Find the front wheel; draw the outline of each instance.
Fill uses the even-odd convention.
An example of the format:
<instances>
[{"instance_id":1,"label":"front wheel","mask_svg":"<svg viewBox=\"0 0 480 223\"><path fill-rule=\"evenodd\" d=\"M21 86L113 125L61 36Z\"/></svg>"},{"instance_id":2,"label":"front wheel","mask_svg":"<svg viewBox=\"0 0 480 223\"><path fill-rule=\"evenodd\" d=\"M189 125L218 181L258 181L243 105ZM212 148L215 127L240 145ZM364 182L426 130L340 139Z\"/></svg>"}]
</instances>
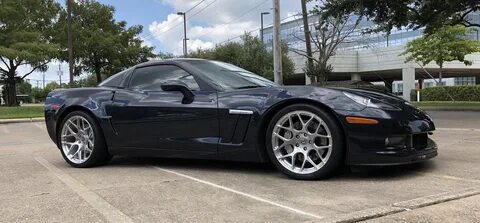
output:
<instances>
[{"instance_id":1,"label":"front wheel","mask_svg":"<svg viewBox=\"0 0 480 223\"><path fill-rule=\"evenodd\" d=\"M89 167L101 165L109 161L111 157L108 153L104 139L99 126L91 116L82 111L75 111L68 114L63 120L60 126L61 126L58 132L58 138L57 142L63 157L72 167Z\"/></svg>"},{"instance_id":2,"label":"front wheel","mask_svg":"<svg viewBox=\"0 0 480 223\"><path fill-rule=\"evenodd\" d=\"M323 110L311 105L305 104L297 104L286 107L276 114L272 119L267 130L266 143L267 152L273 164L281 171L293 179L310 180L324 178L332 175L340 166L343 162L344 145L341 130L333 116Z\"/></svg>"}]
</instances>

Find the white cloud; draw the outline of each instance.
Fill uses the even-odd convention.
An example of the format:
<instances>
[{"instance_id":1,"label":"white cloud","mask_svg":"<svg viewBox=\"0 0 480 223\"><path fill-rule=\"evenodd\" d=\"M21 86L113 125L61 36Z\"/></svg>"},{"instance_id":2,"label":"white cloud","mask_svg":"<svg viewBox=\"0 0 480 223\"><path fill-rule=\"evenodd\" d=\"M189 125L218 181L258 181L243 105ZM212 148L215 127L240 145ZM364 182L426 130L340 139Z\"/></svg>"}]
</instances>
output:
<instances>
[{"instance_id":1,"label":"white cloud","mask_svg":"<svg viewBox=\"0 0 480 223\"><path fill-rule=\"evenodd\" d=\"M266 11L271 11L271 0L243 0L239 2L238 0L207 0L199 5L194 9L187 13L187 34L189 51L201 48L211 48L216 44L238 36L247 31L258 29L260 26L260 13ZM199 0L195 1L189 0L157 0L164 4L173 7L175 12L168 15L165 20L157 21L153 21L149 26L150 35L163 44L164 49L175 54L182 54L183 24L182 18L176 14L177 11L186 11L201 1ZM300 1L281 0L281 19L300 12ZM272 15L266 15L264 22L265 26L271 25ZM258 32L253 33L255 36Z\"/></svg>"}]
</instances>

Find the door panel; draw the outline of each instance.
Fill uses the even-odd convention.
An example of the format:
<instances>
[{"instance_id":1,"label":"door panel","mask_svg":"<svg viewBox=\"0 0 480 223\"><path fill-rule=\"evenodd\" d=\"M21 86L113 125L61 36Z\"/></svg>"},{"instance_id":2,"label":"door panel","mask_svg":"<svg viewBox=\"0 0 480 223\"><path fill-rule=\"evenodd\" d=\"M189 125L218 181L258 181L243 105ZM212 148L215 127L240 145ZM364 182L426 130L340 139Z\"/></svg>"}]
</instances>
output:
<instances>
[{"instance_id":1,"label":"door panel","mask_svg":"<svg viewBox=\"0 0 480 223\"><path fill-rule=\"evenodd\" d=\"M157 150L171 150L213 153L216 152L219 139L219 133L217 107L217 93L214 91L197 91L193 102L189 104L182 104L183 94L180 92L170 92L158 91L142 92L131 90L120 90L115 93L114 99L112 105L108 109L108 114L112 116L112 124L118 134L113 146L125 148L137 148Z\"/></svg>"}]
</instances>

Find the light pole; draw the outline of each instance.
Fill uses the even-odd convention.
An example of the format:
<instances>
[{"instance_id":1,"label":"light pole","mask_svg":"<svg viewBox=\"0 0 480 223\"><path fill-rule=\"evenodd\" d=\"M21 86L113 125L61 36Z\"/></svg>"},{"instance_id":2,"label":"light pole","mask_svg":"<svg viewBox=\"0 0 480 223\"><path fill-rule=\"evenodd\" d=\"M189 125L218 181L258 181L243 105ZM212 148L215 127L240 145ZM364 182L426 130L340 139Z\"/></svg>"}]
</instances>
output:
<instances>
[{"instance_id":1,"label":"light pole","mask_svg":"<svg viewBox=\"0 0 480 223\"><path fill-rule=\"evenodd\" d=\"M263 26L264 22L263 16L266 15L270 14L270 12L261 12L261 27L260 34L261 38L262 46L264 45L264 41L263 28L264 30Z\"/></svg>"},{"instance_id":2,"label":"light pole","mask_svg":"<svg viewBox=\"0 0 480 223\"><path fill-rule=\"evenodd\" d=\"M187 57L187 44L186 27L186 13L184 12L177 12L177 15L181 15L182 16L183 14L184 30L184 34L183 45L183 49L184 57Z\"/></svg>"},{"instance_id":3,"label":"light pole","mask_svg":"<svg viewBox=\"0 0 480 223\"><path fill-rule=\"evenodd\" d=\"M63 72L61 68L61 64L59 64L59 69L57 73L59 77L60 87L61 89L62 82L62 78Z\"/></svg>"},{"instance_id":4,"label":"light pole","mask_svg":"<svg viewBox=\"0 0 480 223\"><path fill-rule=\"evenodd\" d=\"M73 74L74 70L73 46L73 42L72 31L73 33L72 26L72 1L74 0L67 0L67 19L68 23L67 30L67 39L68 49L69 77L69 83L70 87L73 87Z\"/></svg>"},{"instance_id":5,"label":"light pole","mask_svg":"<svg viewBox=\"0 0 480 223\"><path fill-rule=\"evenodd\" d=\"M272 0L273 10L273 42L274 76L274 82L280 85L283 85L282 72L282 61L281 42L281 38L280 33L281 29L280 16L280 0Z\"/></svg>"}]
</instances>

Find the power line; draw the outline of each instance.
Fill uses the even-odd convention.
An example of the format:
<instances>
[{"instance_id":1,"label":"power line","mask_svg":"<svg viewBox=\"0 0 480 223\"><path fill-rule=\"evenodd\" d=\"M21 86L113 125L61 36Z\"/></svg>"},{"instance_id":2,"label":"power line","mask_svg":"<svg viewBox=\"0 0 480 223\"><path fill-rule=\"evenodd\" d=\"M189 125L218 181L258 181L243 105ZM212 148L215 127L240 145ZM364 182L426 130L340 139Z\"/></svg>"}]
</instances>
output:
<instances>
[{"instance_id":1,"label":"power line","mask_svg":"<svg viewBox=\"0 0 480 223\"><path fill-rule=\"evenodd\" d=\"M229 42L238 38L239 38L245 34L245 33L232 37L229 37L229 38L223 41L215 43L216 45L220 45L224 43ZM281 18L281 23L282 22L291 18L294 17L298 16L298 14L295 14L288 16L282 19ZM260 27L253 29L249 31L246 31L246 33L250 33L249 34L253 32L258 31L262 28ZM268 28L274 24L273 23L266 25L263 29ZM181 47L178 47L173 50L174 51L175 51L179 49ZM310 13L309 15L311 15Z\"/></svg>"},{"instance_id":2,"label":"power line","mask_svg":"<svg viewBox=\"0 0 480 223\"><path fill-rule=\"evenodd\" d=\"M185 13L189 12L194 9L202 3L206 1L207 0L202 0L200 1L192 7L185 12ZM142 36L139 37L144 38L145 38L150 35L151 37L151 33L150 33L146 35L142 37ZM179 20L180 17L178 17L173 21L178 20ZM181 24L180 22L179 24Z\"/></svg>"},{"instance_id":3,"label":"power line","mask_svg":"<svg viewBox=\"0 0 480 223\"><path fill-rule=\"evenodd\" d=\"M197 15L210 6L218 0L215 0L211 2L203 8L201 9L196 13L192 15L187 18L187 21L193 17Z\"/></svg>"},{"instance_id":4,"label":"power line","mask_svg":"<svg viewBox=\"0 0 480 223\"><path fill-rule=\"evenodd\" d=\"M231 20L225 24L221 24L224 25L228 25L232 24L232 23L237 21L248 14L250 14L255 9L259 7L269 1L271 0L266 0L264 1L250 9L241 14L242 15L238 17ZM197 37L195 38L200 38L207 35L211 34L213 31L213 30L209 32L204 34Z\"/></svg>"},{"instance_id":5,"label":"power line","mask_svg":"<svg viewBox=\"0 0 480 223\"><path fill-rule=\"evenodd\" d=\"M228 39L221 42L215 43L217 44L221 44L232 41L233 40L239 38L245 34L242 34L234 37L228 38ZM258 31L262 28L260 27L253 29L249 31L247 31L247 33L251 33L255 31ZM296 15L293 15L286 17L282 19L281 18L281 22L293 17L297 16ZM266 28L267 28L272 25L274 24L272 23L266 26Z\"/></svg>"},{"instance_id":6,"label":"power line","mask_svg":"<svg viewBox=\"0 0 480 223\"><path fill-rule=\"evenodd\" d=\"M232 23L237 21L248 14L249 14L255 9L259 7L269 1L270 0L264 0L264 1L257 5L242 13L241 12L241 16L235 18L222 25L228 25L232 24ZM205 36L210 34L215 30L212 30L209 32L196 37L197 39ZM174 51L175 51L179 49L181 47L178 47L173 50ZM196 14L192 16L188 18L190 18L196 15ZM188 19L187 20L188 22Z\"/></svg>"},{"instance_id":7,"label":"power line","mask_svg":"<svg viewBox=\"0 0 480 223\"><path fill-rule=\"evenodd\" d=\"M168 29L157 35L157 33L160 31L155 32L151 32L148 36L150 37L144 37L144 41L146 40L150 40L153 38L161 36L165 34L174 28L179 27L177 26L183 23L181 22L180 22L168 28ZM193 17L197 15L210 6L218 0L214 0L194 14L193 15L188 17L187 20L188 21ZM198 6L200 4L198 4L186 11L187 12L188 12L194 9L194 7ZM182 17L178 17L173 21L179 20ZM207 0L203 0L199 3L206 1Z\"/></svg>"}]
</instances>

